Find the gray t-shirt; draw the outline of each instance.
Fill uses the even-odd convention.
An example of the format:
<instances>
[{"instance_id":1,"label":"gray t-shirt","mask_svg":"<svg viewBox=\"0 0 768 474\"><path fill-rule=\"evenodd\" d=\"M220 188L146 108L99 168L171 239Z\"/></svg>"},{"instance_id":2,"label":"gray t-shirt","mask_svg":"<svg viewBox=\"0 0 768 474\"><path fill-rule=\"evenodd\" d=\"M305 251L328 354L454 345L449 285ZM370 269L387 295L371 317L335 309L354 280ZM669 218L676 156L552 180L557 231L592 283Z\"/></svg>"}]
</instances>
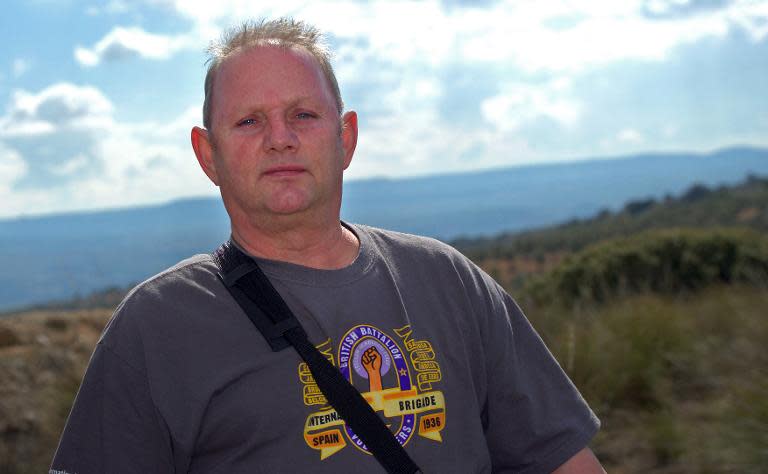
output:
<instances>
[{"instance_id":1,"label":"gray t-shirt","mask_svg":"<svg viewBox=\"0 0 768 474\"><path fill-rule=\"evenodd\" d=\"M353 264L340 270L318 270L277 261L257 260L315 343L379 412L416 463L427 473L550 472L584 447L597 430L599 422L538 337L511 297L494 281L454 249L435 240L353 225L362 246ZM93 355L50 470L56 473L251 473L310 472L314 473L385 472L328 404L303 363L292 347L274 353L215 275L217 268L209 255L197 255L142 283L127 296L109 323Z\"/></svg>"}]
</instances>

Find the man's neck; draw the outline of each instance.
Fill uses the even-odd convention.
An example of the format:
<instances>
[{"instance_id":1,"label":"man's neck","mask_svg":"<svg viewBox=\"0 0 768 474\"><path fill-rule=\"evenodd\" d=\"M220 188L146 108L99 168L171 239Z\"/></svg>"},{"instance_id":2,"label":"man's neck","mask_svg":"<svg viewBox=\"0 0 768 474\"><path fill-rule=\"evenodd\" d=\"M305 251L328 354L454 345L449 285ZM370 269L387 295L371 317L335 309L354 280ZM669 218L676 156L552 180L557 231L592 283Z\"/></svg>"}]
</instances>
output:
<instances>
[{"instance_id":1,"label":"man's neck","mask_svg":"<svg viewBox=\"0 0 768 474\"><path fill-rule=\"evenodd\" d=\"M353 232L336 221L334 225L311 228L304 227L300 229L294 228L280 229L257 227L250 226L245 229L232 225L232 234L235 241L247 252L252 255L272 260L283 261L317 269L340 269L349 265L356 259L359 249L359 240Z\"/></svg>"}]
</instances>

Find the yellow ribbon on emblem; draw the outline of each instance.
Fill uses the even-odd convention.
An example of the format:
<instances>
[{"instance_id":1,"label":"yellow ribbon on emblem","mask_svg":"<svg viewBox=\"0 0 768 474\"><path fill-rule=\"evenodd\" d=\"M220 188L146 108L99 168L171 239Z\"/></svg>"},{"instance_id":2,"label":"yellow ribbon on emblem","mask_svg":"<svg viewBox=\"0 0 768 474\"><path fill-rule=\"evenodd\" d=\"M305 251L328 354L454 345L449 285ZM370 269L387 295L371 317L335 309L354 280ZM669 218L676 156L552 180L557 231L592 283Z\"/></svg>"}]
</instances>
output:
<instances>
[{"instance_id":1,"label":"yellow ribbon on emblem","mask_svg":"<svg viewBox=\"0 0 768 474\"><path fill-rule=\"evenodd\" d=\"M419 420L419 426L418 435L435 441L442 442L440 431L445 427L445 400L442 391L436 391L419 393L414 389L407 391L401 391L397 389L390 389L377 392L368 392L363 394L366 399L376 411L383 410L385 417L396 417L405 415L426 413Z\"/></svg>"},{"instance_id":2,"label":"yellow ribbon on emblem","mask_svg":"<svg viewBox=\"0 0 768 474\"><path fill-rule=\"evenodd\" d=\"M304 439L310 448L320 451L321 456L321 460L325 459L339 451L347 445L340 429L332 427L344 426L344 421L338 413L333 409L323 411L310 414L307 418L304 429Z\"/></svg>"},{"instance_id":3,"label":"yellow ribbon on emblem","mask_svg":"<svg viewBox=\"0 0 768 474\"><path fill-rule=\"evenodd\" d=\"M442 411L438 413L425 415L419 420L419 427L418 434L421 436L435 441L442 442L440 431L445 427L445 412Z\"/></svg>"}]
</instances>

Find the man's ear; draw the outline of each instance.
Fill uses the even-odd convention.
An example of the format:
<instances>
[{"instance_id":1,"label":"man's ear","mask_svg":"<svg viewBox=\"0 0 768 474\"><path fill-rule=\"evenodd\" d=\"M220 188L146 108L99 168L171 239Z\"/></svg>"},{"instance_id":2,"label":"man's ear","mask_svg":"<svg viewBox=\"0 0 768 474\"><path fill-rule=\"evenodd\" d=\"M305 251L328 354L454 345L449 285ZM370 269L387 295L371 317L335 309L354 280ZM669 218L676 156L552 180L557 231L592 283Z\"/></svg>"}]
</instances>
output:
<instances>
[{"instance_id":1,"label":"man's ear","mask_svg":"<svg viewBox=\"0 0 768 474\"><path fill-rule=\"evenodd\" d=\"M358 135L358 121L356 112L352 111L348 111L343 115L342 122L342 128L341 133L342 145L344 152L344 169L346 170L350 164L356 147Z\"/></svg>"},{"instance_id":2,"label":"man's ear","mask_svg":"<svg viewBox=\"0 0 768 474\"><path fill-rule=\"evenodd\" d=\"M198 161L201 167L210 180L217 186L219 185L218 178L215 167L215 163L213 157L213 148L208 130L196 126L191 129L191 143Z\"/></svg>"}]
</instances>

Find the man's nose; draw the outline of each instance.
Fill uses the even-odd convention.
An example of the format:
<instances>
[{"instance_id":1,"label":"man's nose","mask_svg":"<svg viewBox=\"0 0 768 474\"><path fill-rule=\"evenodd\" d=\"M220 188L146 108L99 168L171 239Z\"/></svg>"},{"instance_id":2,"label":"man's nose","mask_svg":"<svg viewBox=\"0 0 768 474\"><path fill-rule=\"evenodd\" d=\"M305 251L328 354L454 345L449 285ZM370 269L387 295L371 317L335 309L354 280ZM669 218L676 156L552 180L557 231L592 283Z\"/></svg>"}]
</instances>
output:
<instances>
[{"instance_id":1,"label":"man's nose","mask_svg":"<svg viewBox=\"0 0 768 474\"><path fill-rule=\"evenodd\" d=\"M288 122L282 118L274 118L269 120L264 143L266 151L280 151L293 150L297 149L299 144L298 137Z\"/></svg>"}]
</instances>

